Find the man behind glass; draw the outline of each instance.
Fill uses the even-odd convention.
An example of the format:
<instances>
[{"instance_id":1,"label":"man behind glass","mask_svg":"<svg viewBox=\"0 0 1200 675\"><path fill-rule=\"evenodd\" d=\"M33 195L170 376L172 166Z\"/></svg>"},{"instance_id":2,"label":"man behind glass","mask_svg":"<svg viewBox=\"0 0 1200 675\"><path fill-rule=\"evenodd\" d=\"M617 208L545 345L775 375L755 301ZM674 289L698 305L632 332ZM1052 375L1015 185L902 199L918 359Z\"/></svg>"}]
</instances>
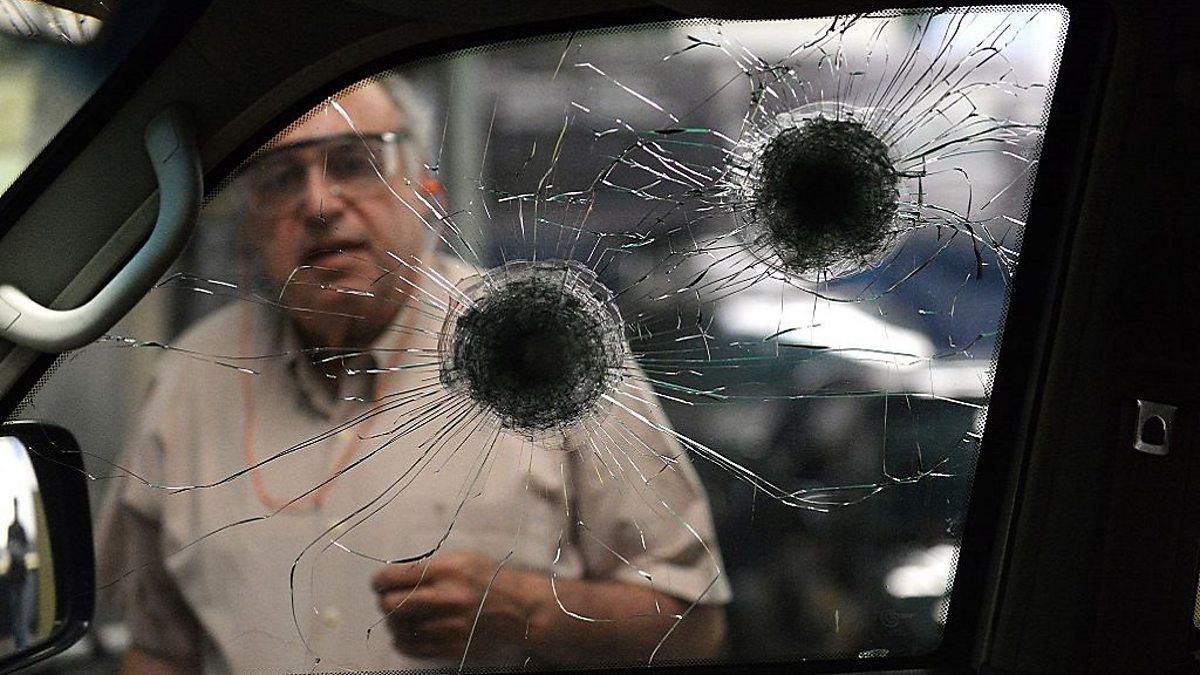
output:
<instances>
[{"instance_id":1,"label":"man behind glass","mask_svg":"<svg viewBox=\"0 0 1200 675\"><path fill-rule=\"evenodd\" d=\"M439 430L454 430L448 410L440 423L404 425L422 410L417 404L380 415L379 406L430 385L430 371L403 366L435 353L442 319L428 308L449 296L448 284L474 271L438 255L437 187L421 164L414 126L421 113L396 80L365 84L316 109L251 164L239 181L244 194L241 226L274 295L261 302L238 302L209 316L172 346L208 356L277 356L253 362L257 375L214 366L211 359L167 359L158 375L123 465L156 485L214 485L174 494L130 480L117 487L100 531L101 580L119 578L132 638L123 673L319 670L338 668L397 668L466 663L538 667L583 663L646 662L667 632L657 659L704 659L720 652L725 630L722 605L729 600L704 491L655 403L646 400L609 414L603 434L629 437L624 476L598 476L585 433L569 434L548 449L514 434L485 430L486 443L438 445L431 440ZM390 641L372 628L384 622ZM679 458L665 469L660 457Z\"/></svg>"}]
</instances>

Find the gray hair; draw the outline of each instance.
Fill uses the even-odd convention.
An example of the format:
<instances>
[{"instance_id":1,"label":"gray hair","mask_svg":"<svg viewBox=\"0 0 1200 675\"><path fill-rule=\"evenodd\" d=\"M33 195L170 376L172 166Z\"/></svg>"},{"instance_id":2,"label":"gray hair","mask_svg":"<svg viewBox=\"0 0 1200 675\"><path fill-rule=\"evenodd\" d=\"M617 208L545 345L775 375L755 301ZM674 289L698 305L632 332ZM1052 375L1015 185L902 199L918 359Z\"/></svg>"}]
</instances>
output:
<instances>
[{"instance_id":1,"label":"gray hair","mask_svg":"<svg viewBox=\"0 0 1200 675\"><path fill-rule=\"evenodd\" d=\"M363 82L362 84L374 83L382 87L399 110L405 115L411 136L410 147L412 153L406 153L407 171L410 178L420 179L430 164L433 118L432 107L417 91L405 76L394 70L384 72Z\"/></svg>"}]
</instances>

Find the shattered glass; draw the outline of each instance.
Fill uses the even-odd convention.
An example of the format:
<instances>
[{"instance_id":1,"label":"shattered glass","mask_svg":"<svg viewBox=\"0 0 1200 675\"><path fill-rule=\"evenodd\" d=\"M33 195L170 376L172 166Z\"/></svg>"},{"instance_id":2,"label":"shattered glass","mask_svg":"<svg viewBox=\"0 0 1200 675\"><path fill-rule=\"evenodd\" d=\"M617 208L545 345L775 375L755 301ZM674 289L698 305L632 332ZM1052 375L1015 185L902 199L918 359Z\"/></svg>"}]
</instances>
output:
<instances>
[{"instance_id":1,"label":"shattered glass","mask_svg":"<svg viewBox=\"0 0 1200 675\"><path fill-rule=\"evenodd\" d=\"M940 643L988 401L1067 16L1060 6L893 12L791 21L692 21L560 35L455 54L402 67L384 80L405 108L400 128L380 128L345 97L328 100L257 154L212 199L192 249L131 316L97 344L71 355L24 413L45 415L84 404L98 411L60 420L81 438L95 483L138 513L172 513L160 550L139 550L102 565L100 584L116 594L155 574L189 579L183 600L204 606L226 578L249 578L243 606L205 609L225 616L213 650L237 643L263 653L282 645L291 658L257 664L277 671L395 666L396 649L415 657L400 666L662 664L700 657L740 661L929 654ZM403 602L387 616L373 606L372 576L387 563L419 571L404 593L437 583L436 560L480 550L479 591L467 599L465 636L428 647ZM544 582L556 616L524 614L516 630L500 614L514 569ZM646 601L617 610L581 580L614 583ZM342 224L364 202L382 206L390 231ZM725 646L705 654L702 618L725 608ZM111 438L89 443L88 415L130 421ZM95 372L122 373L89 395ZM270 616L248 630L237 616Z\"/></svg>"}]
</instances>

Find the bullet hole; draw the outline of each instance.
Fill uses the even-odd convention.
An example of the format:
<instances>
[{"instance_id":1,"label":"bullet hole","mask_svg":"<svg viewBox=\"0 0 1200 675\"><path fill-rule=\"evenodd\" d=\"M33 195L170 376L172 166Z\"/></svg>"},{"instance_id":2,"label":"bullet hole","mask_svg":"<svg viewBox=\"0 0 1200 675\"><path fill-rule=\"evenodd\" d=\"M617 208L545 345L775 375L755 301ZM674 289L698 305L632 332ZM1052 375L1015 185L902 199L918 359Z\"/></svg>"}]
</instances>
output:
<instances>
[{"instance_id":1,"label":"bullet hole","mask_svg":"<svg viewBox=\"0 0 1200 675\"><path fill-rule=\"evenodd\" d=\"M622 323L611 294L588 268L572 261L515 261L464 282L464 295L472 301L452 308L442 338L442 381L494 415L503 428L532 437L566 430L604 409L602 397L620 383L625 352Z\"/></svg>"},{"instance_id":2,"label":"bullet hole","mask_svg":"<svg viewBox=\"0 0 1200 675\"><path fill-rule=\"evenodd\" d=\"M886 144L858 121L814 117L782 130L765 144L760 156L749 217L755 228L755 244L765 247L777 257L781 267L800 276L828 276L867 266L891 245L897 232L893 224L899 205L901 176L894 167Z\"/></svg>"}]
</instances>

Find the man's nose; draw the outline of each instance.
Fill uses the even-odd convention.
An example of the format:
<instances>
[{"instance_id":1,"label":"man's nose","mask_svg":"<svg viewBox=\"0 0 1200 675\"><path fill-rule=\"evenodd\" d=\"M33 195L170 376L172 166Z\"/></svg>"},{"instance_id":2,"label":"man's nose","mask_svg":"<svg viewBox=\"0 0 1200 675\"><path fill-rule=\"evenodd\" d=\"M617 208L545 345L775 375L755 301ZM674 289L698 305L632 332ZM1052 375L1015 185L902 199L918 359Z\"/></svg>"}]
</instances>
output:
<instances>
[{"instance_id":1,"label":"man's nose","mask_svg":"<svg viewBox=\"0 0 1200 675\"><path fill-rule=\"evenodd\" d=\"M317 161L308 165L298 199L298 207L302 215L314 222L327 222L332 214L339 213L345 206L342 186L328 176L323 162Z\"/></svg>"}]
</instances>

